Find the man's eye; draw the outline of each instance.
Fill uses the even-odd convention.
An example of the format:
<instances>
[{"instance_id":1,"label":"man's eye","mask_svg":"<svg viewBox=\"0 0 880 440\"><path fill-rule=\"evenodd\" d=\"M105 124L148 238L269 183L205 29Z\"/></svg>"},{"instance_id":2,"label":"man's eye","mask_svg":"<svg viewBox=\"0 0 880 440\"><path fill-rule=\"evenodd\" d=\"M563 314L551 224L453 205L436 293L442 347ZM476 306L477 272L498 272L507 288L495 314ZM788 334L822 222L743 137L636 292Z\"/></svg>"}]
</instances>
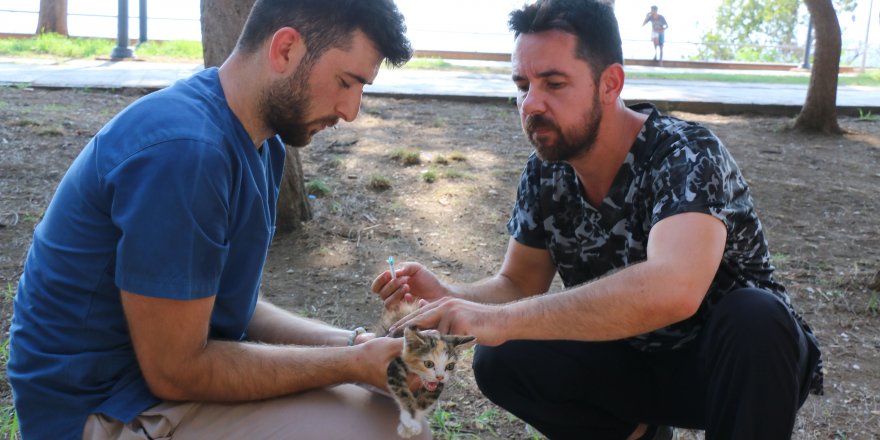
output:
<instances>
[{"instance_id":1,"label":"man's eye","mask_svg":"<svg viewBox=\"0 0 880 440\"><path fill-rule=\"evenodd\" d=\"M548 87L551 89L558 89L564 87L565 84L561 82L548 82Z\"/></svg>"},{"instance_id":2,"label":"man's eye","mask_svg":"<svg viewBox=\"0 0 880 440\"><path fill-rule=\"evenodd\" d=\"M350 84L344 80L345 79L340 78L340 84L343 88L347 89L350 88Z\"/></svg>"},{"instance_id":3,"label":"man's eye","mask_svg":"<svg viewBox=\"0 0 880 440\"><path fill-rule=\"evenodd\" d=\"M529 85L527 84L519 85L519 83L516 87L520 92L524 92L524 93L529 91Z\"/></svg>"}]
</instances>

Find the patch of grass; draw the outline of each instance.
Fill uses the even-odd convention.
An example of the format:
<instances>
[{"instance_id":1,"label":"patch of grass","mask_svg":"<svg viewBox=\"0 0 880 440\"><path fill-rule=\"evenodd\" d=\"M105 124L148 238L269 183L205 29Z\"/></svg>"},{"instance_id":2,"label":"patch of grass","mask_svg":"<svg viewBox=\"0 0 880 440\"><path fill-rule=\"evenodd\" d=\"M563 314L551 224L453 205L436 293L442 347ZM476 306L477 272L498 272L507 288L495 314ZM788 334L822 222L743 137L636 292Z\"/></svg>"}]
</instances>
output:
<instances>
[{"instance_id":1,"label":"patch of grass","mask_svg":"<svg viewBox=\"0 0 880 440\"><path fill-rule=\"evenodd\" d=\"M328 184L320 180L314 180L306 183L305 186L307 194L316 196L317 197L323 197L328 195L332 193L332 189L330 188Z\"/></svg>"},{"instance_id":2,"label":"patch of grass","mask_svg":"<svg viewBox=\"0 0 880 440\"><path fill-rule=\"evenodd\" d=\"M135 55L139 57L157 57L170 58L184 60L190 60L203 61L203 49L200 41L186 40L170 40L168 41L148 41L138 45L135 51Z\"/></svg>"},{"instance_id":3,"label":"patch of grass","mask_svg":"<svg viewBox=\"0 0 880 440\"><path fill-rule=\"evenodd\" d=\"M880 116L876 115L873 115L871 111L864 112L863 109L859 108L858 111L859 112L858 121L863 122L872 122L880 120Z\"/></svg>"},{"instance_id":4,"label":"patch of grass","mask_svg":"<svg viewBox=\"0 0 880 440\"><path fill-rule=\"evenodd\" d=\"M626 75L627 79L649 79L691 81L708 81L742 83L798 84L803 85L809 84L810 74L800 75L772 75L729 73L703 72L648 72L628 71ZM853 75L838 75L838 85L880 86L880 69L873 69Z\"/></svg>"},{"instance_id":5,"label":"patch of grass","mask_svg":"<svg viewBox=\"0 0 880 440\"><path fill-rule=\"evenodd\" d=\"M461 439L466 437L480 439L478 435L471 433L462 433L462 424L458 416L451 412L438 408L433 413L430 422L432 432L435 438L439 437L449 440Z\"/></svg>"},{"instance_id":6,"label":"patch of grass","mask_svg":"<svg viewBox=\"0 0 880 440\"><path fill-rule=\"evenodd\" d=\"M391 159L399 162L406 166L417 165L421 163L421 154L418 150L412 149L399 149L392 152L390 156Z\"/></svg>"},{"instance_id":7,"label":"patch of grass","mask_svg":"<svg viewBox=\"0 0 880 440\"><path fill-rule=\"evenodd\" d=\"M6 302L11 303L15 297L16 289L13 285L12 282L7 282L7 284L5 292L5 298Z\"/></svg>"},{"instance_id":8,"label":"patch of grass","mask_svg":"<svg viewBox=\"0 0 880 440\"><path fill-rule=\"evenodd\" d=\"M428 169L422 173L422 180L427 183L431 183L435 182L438 176L436 170L432 169Z\"/></svg>"},{"instance_id":9,"label":"patch of grass","mask_svg":"<svg viewBox=\"0 0 880 440\"><path fill-rule=\"evenodd\" d=\"M384 191L390 189L392 185L390 180L388 177L381 175L371 175L368 181L367 187L372 190L377 191Z\"/></svg>"},{"instance_id":10,"label":"patch of grass","mask_svg":"<svg viewBox=\"0 0 880 440\"><path fill-rule=\"evenodd\" d=\"M24 39L14 38L8 38L0 39L0 54L17 57L49 56L67 58L89 58L97 56L109 56L115 44L114 40L106 39L68 37L53 33L47 33Z\"/></svg>"},{"instance_id":11,"label":"patch of grass","mask_svg":"<svg viewBox=\"0 0 880 440\"><path fill-rule=\"evenodd\" d=\"M404 67L414 69L437 70L447 70L453 67L452 64L443 59L434 57L428 58L413 58L406 63Z\"/></svg>"},{"instance_id":12,"label":"patch of grass","mask_svg":"<svg viewBox=\"0 0 880 440\"><path fill-rule=\"evenodd\" d=\"M870 313L875 315L880 314L880 295L876 292L872 292L867 304L866 311Z\"/></svg>"},{"instance_id":13,"label":"patch of grass","mask_svg":"<svg viewBox=\"0 0 880 440\"><path fill-rule=\"evenodd\" d=\"M111 39L93 38L69 37L53 33L47 33L28 38L0 38L0 54L12 57L46 57L69 58L93 58L99 56L109 56L116 45L116 41ZM148 41L138 46L135 52L137 56L146 56L185 60L202 60L202 43L198 41L176 40L170 41Z\"/></svg>"},{"instance_id":14,"label":"patch of grass","mask_svg":"<svg viewBox=\"0 0 880 440\"><path fill-rule=\"evenodd\" d=\"M39 130L36 135L47 137L59 137L64 136L64 132L61 129L50 127Z\"/></svg>"},{"instance_id":15,"label":"patch of grass","mask_svg":"<svg viewBox=\"0 0 880 440\"><path fill-rule=\"evenodd\" d=\"M444 177L451 179L462 179L470 177L464 172L458 170L450 169L451 170L447 170L444 174Z\"/></svg>"},{"instance_id":16,"label":"patch of grass","mask_svg":"<svg viewBox=\"0 0 880 440\"><path fill-rule=\"evenodd\" d=\"M0 407L0 438L14 440L20 438L18 418L14 407L11 403ZM2 373L0 373L0 380L6 381L5 371L9 356L9 340L7 337L0 346L0 363L2 363ZM7 283L7 297L11 298L14 293L10 294L11 288L11 283Z\"/></svg>"},{"instance_id":17,"label":"patch of grass","mask_svg":"<svg viewBox=\"0 0 880 440\"><path fill-rule=\"evenodd\" d=\"M449 159L442 155L438 155L434 158L433 162L436 164L441 165L448 165L449 163Z\"/></svg>"},{"instance_id":18,"label":"patch of grass","mask_svg":"<svg viewBox=\"0 0 880 440\"><path fill-rule=\"evenodd\" d=\"M455 151L450 154L449 159L456 162L463 162L467 161L467 157L464 153L457 151Z\"/></svg>"},{"instance_id":19,"label":"patch of grass","mask_svg":"<svg viewBox=\"0 0 880 440\"><path fill-rule=\"evenodd\" d=\"M482 413L478 416L473 419L472 422L477 429L481 431L489 431L494 437L498 437L498 434L495 428L492 424L492 421L497 418L499 414L498 410L493 408L489 408Z\"/></svg>"},{"instance_id":20,"label":"patch of grass","mask_svg":"<svg viewBox=\"0 0 880 440\"><path fill-rule=\"evenodd\" d=\"M790 256L786 254L782 253L775 253L771 255L770 259L772 264L775 266L786 263L790 260Z\"/></svg>"},{"instance_id":21,"label":"patch of grass","mask_svg":"<svg viewBox=\"0 0 880 440\"><path fill-rule=\"evenodd\" d=\"M4 109L8 107L9 107L9 103L6 101L0 101L0 109Z\"/></svg>"}]
</instances>

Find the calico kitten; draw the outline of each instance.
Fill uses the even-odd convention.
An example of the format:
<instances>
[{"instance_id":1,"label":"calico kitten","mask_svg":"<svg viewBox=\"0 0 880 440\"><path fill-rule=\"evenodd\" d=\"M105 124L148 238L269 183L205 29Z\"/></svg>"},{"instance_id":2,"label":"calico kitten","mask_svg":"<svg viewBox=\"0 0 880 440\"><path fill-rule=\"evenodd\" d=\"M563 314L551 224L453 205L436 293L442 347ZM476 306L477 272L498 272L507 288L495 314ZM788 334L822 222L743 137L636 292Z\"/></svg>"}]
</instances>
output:
<instances>
[{"instance_id":1,"label":"calico kitten","mask_svg":"<svg viewBox=\"0 0 880 440\"><path fill-rule=\"evenodd\" d=\"M460 353L466 344L474 340L474 336L441 335L435 331L419 331L413 326L403 330L404 346L402 354L390 363L387 370L388 386L401 411L398 434L405 439L421 433L423 418L431 412L433 406L443 390L445 383L453 372ZM410 389L406 378L409 372L417 374L421 382L421 386L414 394ZM390 311L391 315L399 317L405 316L405 310ZM386 318L382 320L389 325L395 321L388 321L394 318Z\"/></svg>"}]
</instances>

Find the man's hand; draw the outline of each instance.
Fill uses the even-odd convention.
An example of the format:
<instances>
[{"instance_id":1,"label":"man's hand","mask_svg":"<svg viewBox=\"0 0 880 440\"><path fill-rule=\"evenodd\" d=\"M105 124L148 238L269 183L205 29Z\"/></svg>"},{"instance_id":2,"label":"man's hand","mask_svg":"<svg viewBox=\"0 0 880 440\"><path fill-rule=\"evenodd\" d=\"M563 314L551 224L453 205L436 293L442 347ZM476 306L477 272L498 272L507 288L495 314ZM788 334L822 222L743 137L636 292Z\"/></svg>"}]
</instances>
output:
<instances>
[{"instance_id":1,"label":"man's hand","mask_svg":"<svg viewBox=\"0 0 880 440\"><path fill-rule=\"evenodd\" d=\"M507 341L504 325L508 320L505 316L505 310L503 305L497 305L481 304L455 298L446 297L424 305L402 319L390 328L391 333L400 328L404 328L414 325L421 329L437 329L441 334L471 335L476 337L479 344L492 346L499 345Z\"/></svg>"},{"instance_id":2,"label":"man's hand","mask_svg":"<svg viewBox=\"0 0 880 440\"><path fill-rule=\"evenodd\" d=\"M394 358L400 355L403 348L403 338L377 337L379 338L373 338L358 345L354 348L362 350L357 360L365 367L363 368L364 376L358 381L383 390L387 390L387 370L388 366Z\"/></svg>"},{"instance_id":3,"label":"man's hand","mask_svg":"<svg viewBox=\"0 0 880 440\"><path fill-rule=\"evenodd\" d=\"M370 289L383 300L386 308L390 308L403 299L410 303L415 297L431 301L448 295L448 289L433 273L421 264L413 262L405 262L396 271L394 280L389 271L385 271L374 280Z\"/></svg>"}]
</instances>

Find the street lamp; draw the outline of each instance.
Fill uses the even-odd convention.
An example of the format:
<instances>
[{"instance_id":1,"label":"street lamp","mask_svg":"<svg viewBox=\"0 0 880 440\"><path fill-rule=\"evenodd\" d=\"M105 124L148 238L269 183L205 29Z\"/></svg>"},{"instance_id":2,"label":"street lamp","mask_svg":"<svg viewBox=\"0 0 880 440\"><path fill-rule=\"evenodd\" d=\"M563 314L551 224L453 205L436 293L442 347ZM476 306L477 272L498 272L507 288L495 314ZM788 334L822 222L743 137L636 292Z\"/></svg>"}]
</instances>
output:
<instances>
[{"instance_id":1,"label":"street lamp","mask_svg":"<svg viewBox=\"0 0 880 440\"><path fill-rule=\"evenodd\" d=\"M118 0L118 23L117 46L112 49L111 56L111 60L120 60L134 57L134 51L128 46L128 0Z\"/></svg>"}]
</instances>

